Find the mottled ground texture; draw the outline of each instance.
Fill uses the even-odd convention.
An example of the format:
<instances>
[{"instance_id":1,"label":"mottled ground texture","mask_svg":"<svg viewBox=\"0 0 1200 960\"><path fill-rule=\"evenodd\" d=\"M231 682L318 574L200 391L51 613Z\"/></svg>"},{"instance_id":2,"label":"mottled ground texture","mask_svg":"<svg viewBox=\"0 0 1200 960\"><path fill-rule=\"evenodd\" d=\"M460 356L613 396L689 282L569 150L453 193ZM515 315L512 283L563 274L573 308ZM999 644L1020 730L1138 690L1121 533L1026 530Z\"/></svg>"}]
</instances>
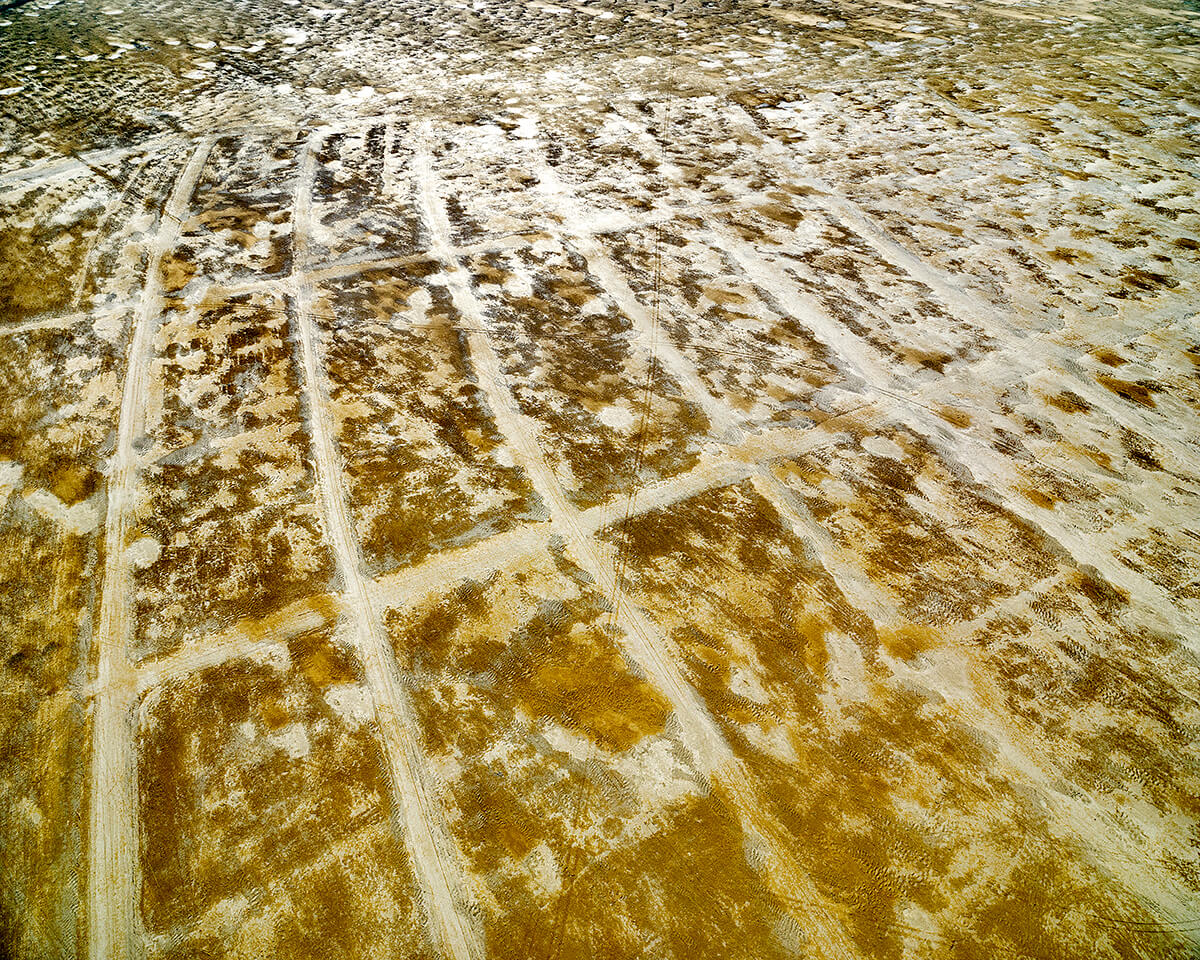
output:
<instances>
[{"instance_id":1,"label":"mottled ground texture","mask_svg":"<svg viewBox=\"0 0 1200 960\"><path fill-rule=\"evenodd\" d=\"M484 960L1006 960L1196 960L1200 950L1200 16L1195 0L469 0L11 0L0 7L0 951L3 960Z\"/></svg>"}]
</instances>

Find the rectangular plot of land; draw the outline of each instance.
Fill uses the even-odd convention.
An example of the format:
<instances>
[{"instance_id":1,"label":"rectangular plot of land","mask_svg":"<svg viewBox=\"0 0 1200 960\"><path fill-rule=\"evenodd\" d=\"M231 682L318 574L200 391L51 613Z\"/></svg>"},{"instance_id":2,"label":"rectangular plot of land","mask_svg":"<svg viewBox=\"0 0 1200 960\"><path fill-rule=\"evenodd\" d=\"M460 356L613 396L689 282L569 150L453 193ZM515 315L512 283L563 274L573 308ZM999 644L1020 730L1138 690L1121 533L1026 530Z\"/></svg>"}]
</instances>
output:
<instances>
[{"instance_id":1,"label":"rectangular plot of land","mask_svg":"<svg viewBox=\"0 0 1200 960\"><path fill-rule=\"evenodd\" d=\"M368 569L375 575L417 562L437 550L464 544L543 516L543 508L498 431L470 364L462 320L436 276L437 265L430 262L328 283L315 308L315 322L321 331L330 390L329 412L345 466L347 492Z\"/></svg>"},{"instance_id":2,"label":"rectangular plot of land","mask_svg":"<svg viewBox=\"0 0 1200 960\"><path fill-rule=\"evenodd\" d=\"M373 732L372 707L356 660L339 642L320 632L301 636L255 660L238 660L173 683L150 695L141 710L138 737L142 881L140 910L152 958L298 956L371 958L381 956L431 957L406 850L393 834L386 776Z\"/></svg>"},{"instance_id":3,"label":"rectangular plot of land","mask_svg":"<svg viewBox=\"0 0 1200 960\"><path fill-rule=\"evenodd\" d=\"M173 180L187 157L175 149L150 159L132 156L45 183L32 183L9 188L0 195L0 246L5 252L0 270L0 324L91 309L115 304L128 305L136 296L145 279L147 241L161 225L161 212Z\"/></svg>"},{"instance_id":4,"label":"rectangular plot of land","mask_svg":"<svg viewBox=\"0 0 1200 960\"><path fill-rule=\"evenodd\" d=\"M360 259L402 256L414 253L422 242L418 218L412 205L411 153L404 126L393 129L381 123L357 130L333 134L321 142L317 154L316 178L312 186L313 227L308 250L309 261Z\"/></svg>"},{"instance_id":5,"label":"rectangular plot of land","mask_svg":"<svg viewBox=\"0 0 1200 960\"><path fill-rule=\"evenodd\" d=\"M292 263L292 212L300 152L304 143L297 137L275 139L253 136L223 138L214 145L189 203L178 246L163 264L164 289L169 293L183 290L195 278L202 283L231 284L262 276L281 276L290 271Z\"/></svg>"},{"instance_id":6,"label":"rectangular plot of land","mask_svg":"<svg viewBox=\"0 0 1200 960\"><path fill-rule=\"evenodd\" d=\"M0 571L0 701L0 856L4 863L4 880L0 887L0 919L7 948L15 955L46 956L75 951L78 890L75 878L83 847L80 826L82 790L88 759L85 709L76 697L75 684L86 671L89 654L89 621L99 613L92 587L101 577L97 537L90 521L83 528L60 520L64 509L48 490L16 481L16 491L5 488L14 479L11 461L0 460ZM95 513L85 501L72 519Z\"/></svg>"},{"instance_id":7,"label":"rectangular plot of land","mask_svg":"<svg viewBox=\"0 0 1200 960\"><path fill-rule=\"evenodd\" d=\"M1060 571L1059 552L1043 532L984 496L981 489L956 473L926 439L908 430L881 425L858 436L844 435L839 441L792 460L781 460L773 471L798 497L804 507L830 536L835 550L866 575L910 621L939 628L979 616L994 604Z\"/></svg>"},{"instance_id":8,"label":"rectangular plot of land","mask_svg":"<svg viewBox=\"0 0 1200 960\"><path fill-rule=\"evenodd\" d=\"M3 245L5 251L3 272L0 276L0 318L5 322L16 322L35 315L59 313L71 309L76 280L83 270L89 241L96 236L107 205L117 196L109 184L89 173L47 189L40 184L23 185L6 191L2 199L4 220Z\"/></svg>"},{"instance_id":9,"label":"rectangular plot of land","mask_svg":"<svg viewBox=\"0 0 1200 960\"><path fill-rule=\"evenodd\" d=\"M0 890L0 919L8 947L17 955L48 956L76 949L76 870L81 856L80 799L87 756L86 714L76 692L87 671L103 573L100 544L106 511L105 460L112 452L122 369L119 344L128 317L107 318L118 345L110 344L85 320L68 327L11 334L0 341L0 584L0 764L0 859L6 864Z\"/></svg>"},{"instance_id":10,"label":"rectangular plot of land","mask_svg":"<svg viewBox=\"0 0 1200 960\"><path fill-rule=\"evenodd\" d=\"M622 277L644 302L659 305L662 332L693 365L706 391L727 407L731 414L746 424L803 424L817 422L833 412L863 401L855 389L861 383L836 354L793 317L778 313L725 252L710 245L708 233L699 221L678 219L662 226L607 235L601 244L621 269Z\"/></svg>"},{"instance_id":11,"label":"rectangular plot of land","mask_svg":"<svg viewBox=\"0 0 1200 960\"><path fill-rule=\"evenodd\" d=\"M258 618L302 596L329 590L332 564L321 522L293 352L291 320L281 297L247 295L166 313L156 334L144 452L147 463L140 482L149 506L132 538L139 619L139 654L167 651L190 635L219 628L247 617Z\"/></svg>"},{"instance_id":12,"label":"rectangular plot of land","mask_svg":"<svg viewBox=\"0 0 1200 960\"><path fill-rule=\"evenodd\" d=\"M429 147L432 172L439 179L438 190L445 205L453 244L464 245L507 235L552 233L561 226L556 199L540 193L538 168L546 157L540 144L530 136L533 132L512 119L496 122L489 118L481 118L477 123L436 126Z\"/></svg>"},{"instance_id":13,"label":"rectangular plot of land","mask_svg":"<svg viewBox=\"0 0 1200 960\"><path fill-rule=\"evenodd\" d=\"M644 132L641 124L615 113L566 112L559 116L542 116L537 127L541 158L577 198L589 205L589 220L602 226L615 216L623 219L643 217L654 212L657 204L665 200L679 202L687 199L661 170L661 152L638 136Z\"/></svg>"},{"instance_id":14,"label":"rectangular plot of land","mask_svg":"<svg viewBox=\"0 0 1200 960\"><path fill-rule=\"evenodd\" d=\"M616 104L605 125L615 133L621 131L625 143L652 159L669 184L671 200L710 207L779 189L787 179L787 169L764 148L753 122L738 105L712 95Z\"/></svg>"},{"instance_id":15,"label":"rectangular plot of land","mask_svg":"<svg viewBox=\"0 0 1200 960\"><path fill-rule=\"evenodd\" d=\"M578 253L548 242L525 250L477 256L470 261L476 295L482 304L489 334L521 412L536 425L540 445L571 500L582 506L592 506L636 484L669 476L691 467L710 427L699 403L684 395L675 379L652 357L653 343L640 337Z\"/></svg>"},{"instance_id":16,"label":"rectangular plot of land","mask_svg":"<svg viewBox=\"0 0 1200 960\"><path fill-rule=\"evenodd\" d=\"M104 511L100 500L90 501L103 482L101 472L104 458L112 453L124 367L122 352L127 341L130 315L116 312L77 322L65 329L33 330L5 337L0 352L0 461L8 461L26 489L44 488L68 508L86 500Z\"/></svg>"},{"instance_id":17,"label":"rectangular plot of land","mask_svg":"<svg viewBox=\"0 0 1200 960\"><path fill-rule=\"evenodd\" d=\"M1048 368L988 393L976 383L960 391L967 403L991 400L1002 409L978 426L994 450L1006 456L1011 477L1002 487L1035 514L1087 537L1093 556L1120 563L1169 593L1181 610L1200 608L1200 524L1191 519L1200 515L1200 473L1188 454L1196 418L1176 405L1161 410L1158 399L1162 394L1186 399L1188 384L1162 371L1107 348L1096 351L1113 365L1085 356L1072 365L1076 377Z\"/></svg>"}]
</instances>

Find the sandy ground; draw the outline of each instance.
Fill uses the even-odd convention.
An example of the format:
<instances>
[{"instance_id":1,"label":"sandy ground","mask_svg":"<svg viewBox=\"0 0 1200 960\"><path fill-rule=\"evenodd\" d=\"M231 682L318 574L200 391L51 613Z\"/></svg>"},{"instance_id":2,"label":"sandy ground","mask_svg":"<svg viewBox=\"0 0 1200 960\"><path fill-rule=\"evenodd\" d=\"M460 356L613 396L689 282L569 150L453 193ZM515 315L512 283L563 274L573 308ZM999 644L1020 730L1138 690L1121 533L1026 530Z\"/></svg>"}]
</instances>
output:
<instances>
[{"instance_id":1,"label":"sandy ground","mask_svg":"<svg viewBox=\"0 0 1200 960\"><path fill-rule=\"evenodd\" d=\"M1200 13L1188 2L540 2L32 2L0 5L0 723L0 957L39 958L505 958L1196 958L1200 944Z\"/></svg>"}]
</instances>

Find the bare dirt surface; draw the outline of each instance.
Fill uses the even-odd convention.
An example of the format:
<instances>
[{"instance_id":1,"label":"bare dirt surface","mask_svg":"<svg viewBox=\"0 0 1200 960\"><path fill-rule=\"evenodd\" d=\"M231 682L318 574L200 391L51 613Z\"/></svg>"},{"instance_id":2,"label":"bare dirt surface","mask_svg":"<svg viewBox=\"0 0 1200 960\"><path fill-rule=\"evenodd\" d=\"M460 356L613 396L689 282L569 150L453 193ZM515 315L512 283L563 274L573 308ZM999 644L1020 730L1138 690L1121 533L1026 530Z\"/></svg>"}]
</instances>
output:
<instances>
[{"instance_id":1,"label":"bare dirt surface","mask_svg":"<svg viewBox=\"0 0 1200 960\"><path fill-rule=\"evenodd\" d=\"M28 960L740 958L1195 958L1200 952L1200 15L1193 1L527 2L33 0L0 5L0 957Z\"/></svg>"}]
</instances>

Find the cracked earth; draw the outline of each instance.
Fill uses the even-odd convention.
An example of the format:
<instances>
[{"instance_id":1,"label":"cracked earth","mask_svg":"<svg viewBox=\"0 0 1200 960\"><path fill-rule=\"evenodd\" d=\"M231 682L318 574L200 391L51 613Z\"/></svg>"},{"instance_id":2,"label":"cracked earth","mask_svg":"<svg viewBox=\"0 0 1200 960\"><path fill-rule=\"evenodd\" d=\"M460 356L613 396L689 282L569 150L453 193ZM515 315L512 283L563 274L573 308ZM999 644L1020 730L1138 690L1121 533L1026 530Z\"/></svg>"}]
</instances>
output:
<instances>
[{"instance_id":1,"label":"cracked earth","mask_svg":"<svg viewBox=\"0 0 1200 960\"><path fill-rule=\"evenodd\" d=\"M770 0L513 0L32 1L0 7L0 957L112 960L207 958L664 958L1196 958L1200 946L1200 11L1191 0Z\"/></svg>"}]
</instances>

